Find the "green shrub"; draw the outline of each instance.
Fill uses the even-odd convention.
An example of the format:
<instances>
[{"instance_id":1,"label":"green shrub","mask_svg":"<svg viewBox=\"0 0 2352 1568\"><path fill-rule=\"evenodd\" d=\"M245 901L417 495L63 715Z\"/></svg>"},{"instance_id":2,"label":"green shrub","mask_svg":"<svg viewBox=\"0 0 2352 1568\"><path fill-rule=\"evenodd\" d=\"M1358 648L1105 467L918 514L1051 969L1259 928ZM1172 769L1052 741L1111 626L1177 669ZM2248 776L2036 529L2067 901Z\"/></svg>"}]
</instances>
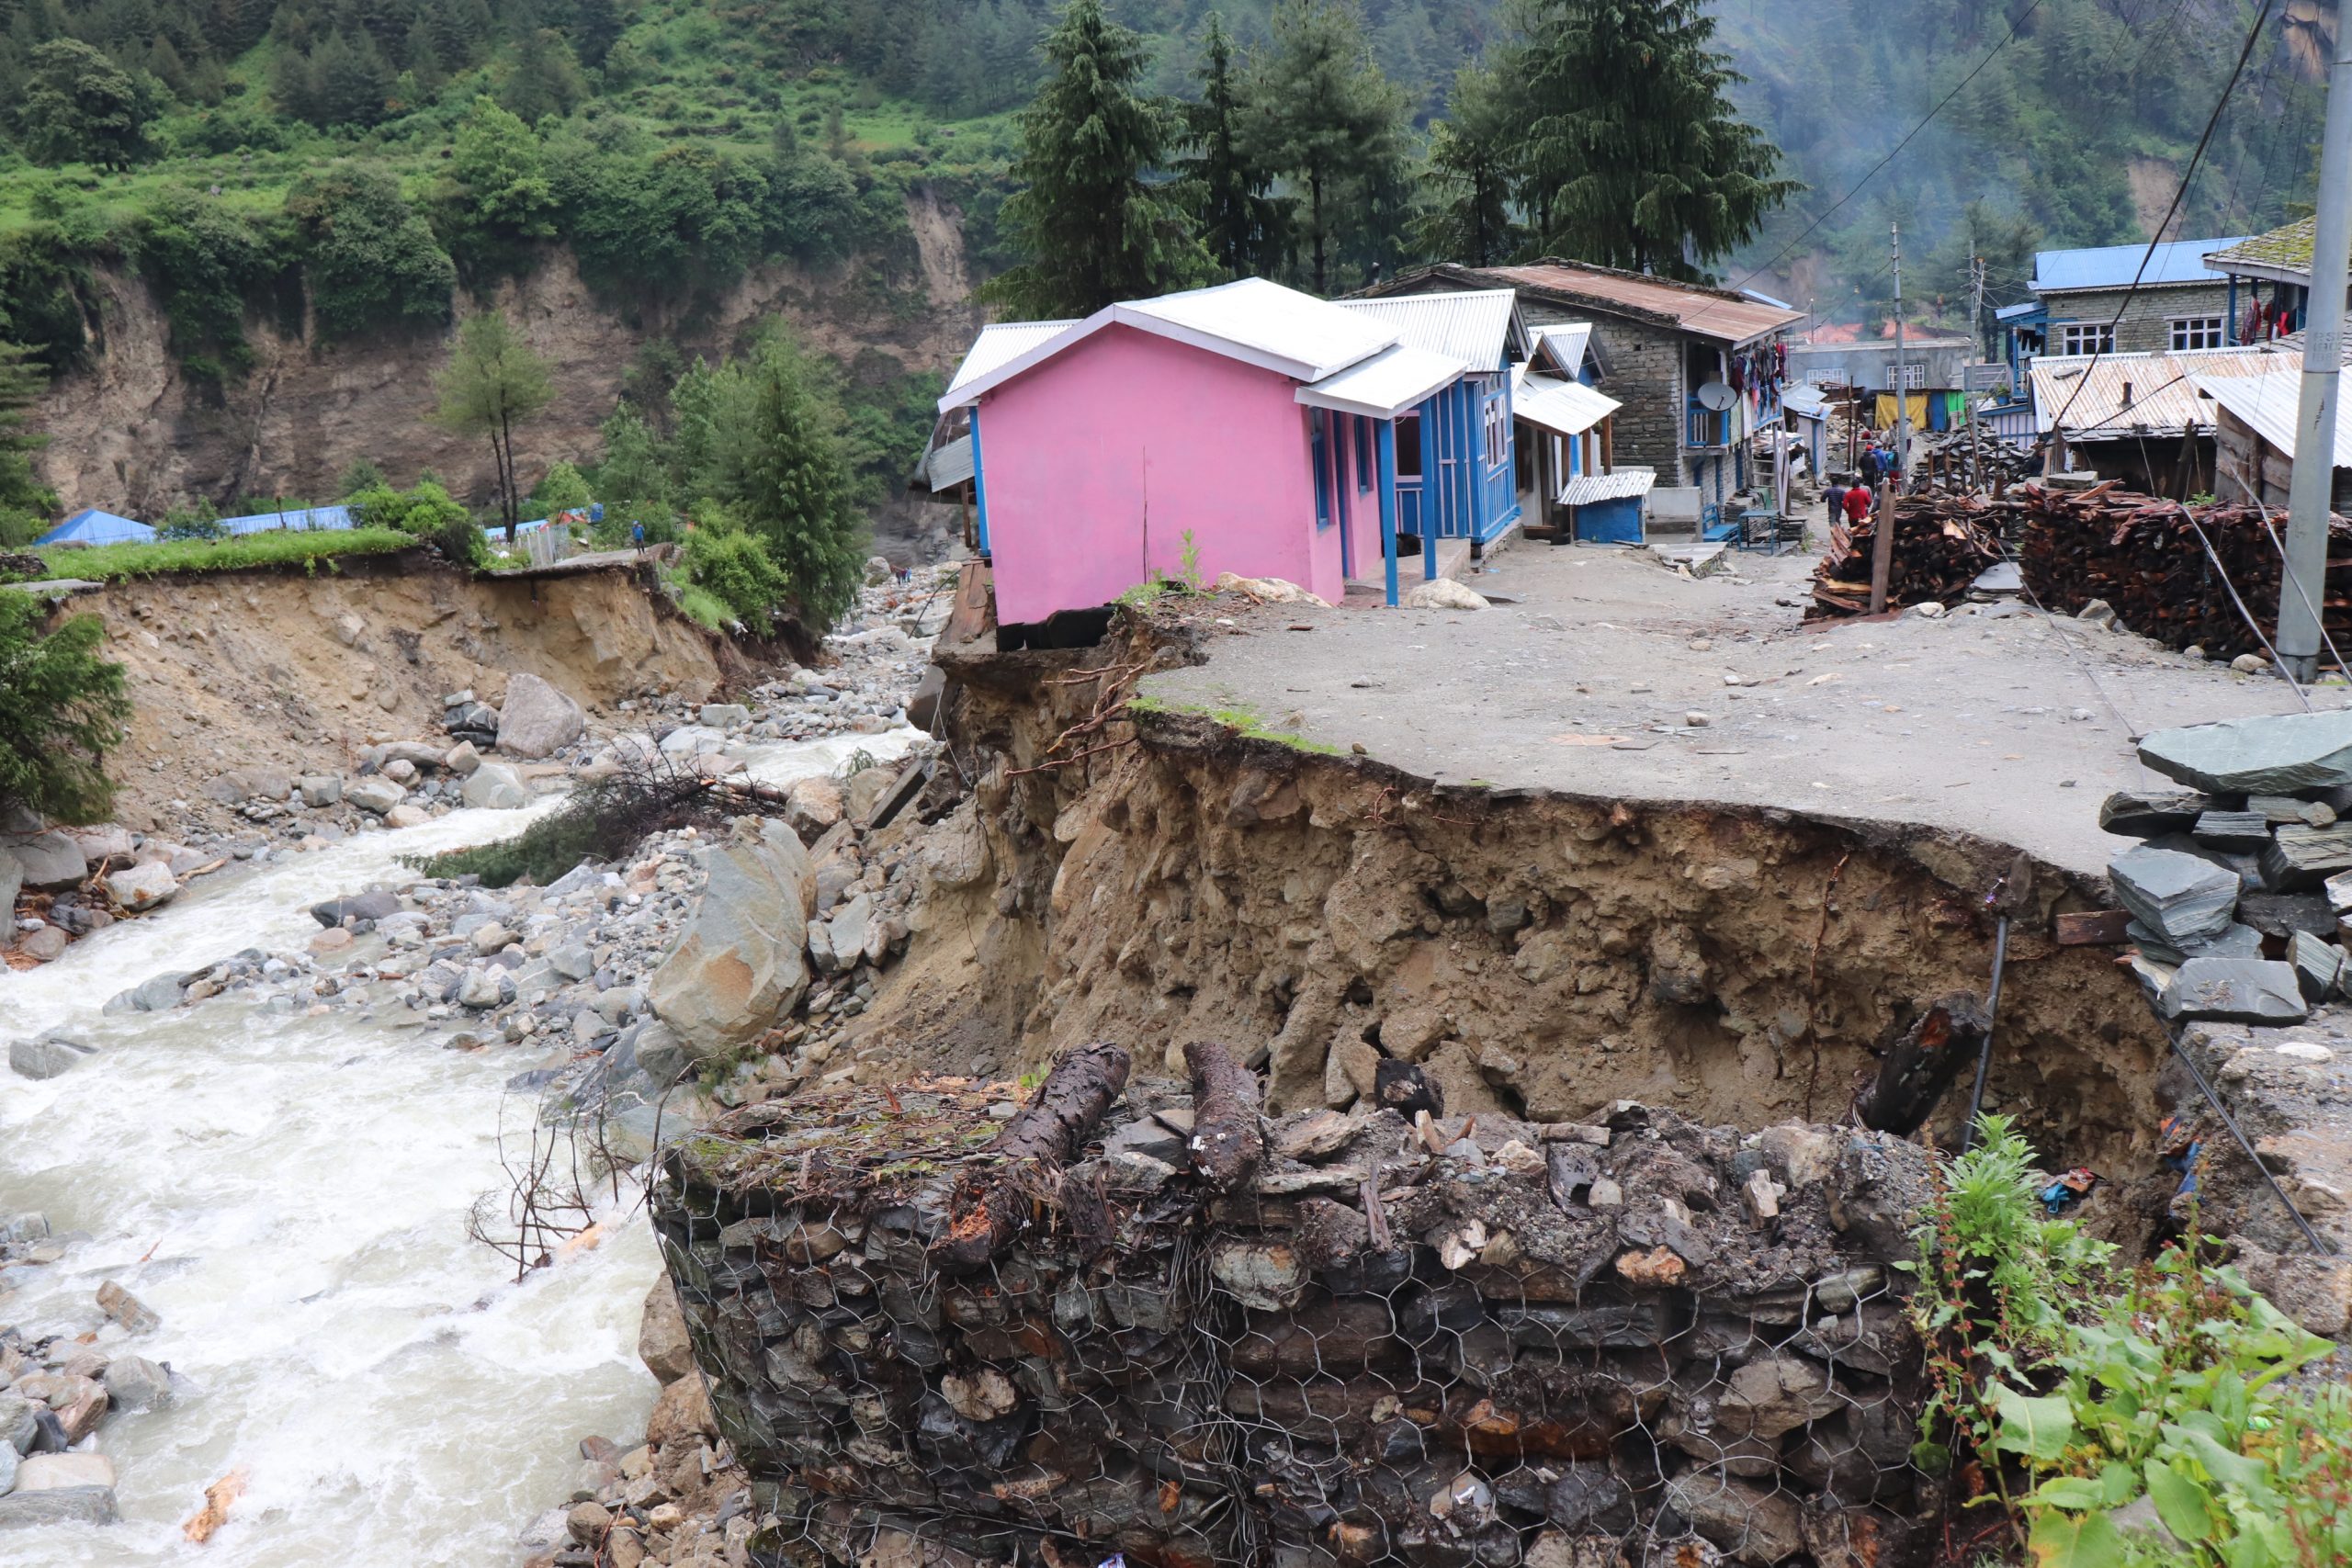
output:
<instances>
[{"instance_id":1,"label":"green shrub","mask_svg":"<svg viewBox=\"0 0 2352 1568\"><path fill-rule=\"evenodd\" d=\"M164 299L171 321L175 345L186 360L214 345L239 360L243 356L243 321L248 299L281 269L274 250L254 223L217 200L175 186L157 193L132 231L132 241L143 267Z\"/></svg>"},{"instance_id":2,"label":"green shrub","mask_svg":"<svg viewBox=\"0 0 2352 1568\"><path fill-rule=\"evenodd\" d=\"M690 584L676 584L677 604L682 614L711 631L725 634L730 631L733 615L730 607L707 590Z\"/></svg>"},{"instance_id":3,"label":"green shrub","mask_svg":"<svg viewBox=\"0 0 2352 1568\"><path fill-rule=\"evenodd\" d=\"M788 597L790 585L759 536L739 531L727 532L704 525L688 535L684 553L684 569L690 582L719 600L736 619L757 631L766 630L772 611Z\"/></svg>"},{"instance_id":4,"label":"green shrub","mask_svg":"<svg viewBox=\"0 0 2352 1568\"><path fill-rule=\"evenodd\" d=\"M1932 1469L1962 1449L1978 1461L1992 1492L1978 1501L2009 1506L2018 1546L2047 1568L2313 1568L2352 1561L2352 1399L2340 1385L2315 1391L2285 1380L2336 1348L2302 1329L2252 1291L2235 1271L2202 1261L2203 1243L2172 1248L2153 1263L2117 1274L2111 1248L2087 1239L2074 1224L2041 1214L2028 1173L2032 1155L2007 1118L1984 1116L1980 1145L1952 1162L1922 1239L1913 1316L1928 1343L1931 1393L1917 1457Z\"/></svg>"},{"instance_id":5,"label":"green shrub","mask_svg":"<svg viewBox=\"0 0 2352 1568\"><path fill-rule=\"evenodd\" d=\"M403 198L397 179L378 168L342 164L303 179L288 193L284 209L302 239L307 283L321 328L329 335L348 336L383 327L438 325L448 318L455 282L455 267L422 217Z\"/></svg>"},{"instance_id":6,"label":"green shrub","mask_svg":"<svg viewBox=\"0 0 2352 1568\"><path fill-rule=\"evenodd\" d=\"M562 806L532 822L519 836L486 845L425 857L407 857L406 863L434 877L477 875L484 886L503 887L527 875L545 886L588 860L614 860L628 854L647 833L683 824L704 788L701 779L677 769L658 754L646 762L579 785Z\"/></svg>"},{"instance_id":7,"label":"green shrub","mask_svg":"<svg viewBox=\"0 0 2352 1568\"><path fill-rule=\"evenodd\" d=\"M80 547L52 547L41 553L54 574L95 581L113 581L172 572L202 572L297 564L313 572L340 556L386 553L415 547L416 538L395 530L363 527L338 531L322 530L259 533L216 540L188 539Z\"/></svg>"},{"instance_id":8,"label":"green shrub","mask_svg":"<svg viewBox=\"0 0 2352 1568\"><path fill-rule=\"evenodd\" d=\"M0 592L0 689L8 699L0 703L0 806L21 806L52 820L77 823L104 821L111 814L113 787L104 773L104 753L122 741L131 709L122 668L96 656L104 627L96 615L76 615L45 634L42 606L28 593Z\"/></svg>"}]
</instances>

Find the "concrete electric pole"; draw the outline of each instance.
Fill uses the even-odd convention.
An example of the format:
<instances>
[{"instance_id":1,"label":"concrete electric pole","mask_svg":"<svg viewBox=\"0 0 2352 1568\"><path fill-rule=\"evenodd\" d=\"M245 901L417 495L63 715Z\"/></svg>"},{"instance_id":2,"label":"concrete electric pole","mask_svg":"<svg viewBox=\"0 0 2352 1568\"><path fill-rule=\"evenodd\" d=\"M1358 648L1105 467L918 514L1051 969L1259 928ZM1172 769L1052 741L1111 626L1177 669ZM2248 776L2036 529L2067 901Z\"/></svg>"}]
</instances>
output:
<instances>
[{"instance_id":1,"label":"concrete electric pole","mask_svg":"<svg viewBox=\"0 0 2352 1568\"><path fill-rule=\"evenodd\" d=\"M1907 472L1908 440L1910 429L1905 356L1905 333L1898 224L1891 225L1895 333L1895 355L1893 379L1897 414L1897 435L1894 449L1894 473L1883 477L1878 496L1879 520L1873 543L1869 614L1883 614L1889 591L1894 529L1894 494Z\"/></svg>"},{"instance_id":2,"label":"concrete electric pole","mask_svg":"<svg viewBox=\"0 0 2352 1568\"><path fill-rule=\"evenodd\" d=\"M2348 272L2352 272L2352 0L2339 0L2317 192L2317 210L2290 498L2290 516L2278 622L2278 653L2295 680L2307 682L2314 677L2323 640L2321 623L2335 450L2336 418Z\"/></svg>"}]
</instances>

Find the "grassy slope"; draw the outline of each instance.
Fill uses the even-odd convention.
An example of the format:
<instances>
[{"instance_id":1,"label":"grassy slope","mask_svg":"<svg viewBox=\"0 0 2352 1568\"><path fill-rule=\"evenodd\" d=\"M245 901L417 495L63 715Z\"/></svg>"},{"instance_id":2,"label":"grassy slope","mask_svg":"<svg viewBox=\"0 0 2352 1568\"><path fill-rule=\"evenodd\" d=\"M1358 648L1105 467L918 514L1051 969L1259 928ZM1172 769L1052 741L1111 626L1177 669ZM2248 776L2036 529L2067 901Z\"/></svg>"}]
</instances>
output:
<instances>
[{"instance_id":1,"label":"grassy slope","mask_svg":"<svg viewBox=\"0 0 2352 1568\"><path fill-rule=\"evenodd\" d=\"M362 528L342 531L266 533L216 541L188 540L76 547L53 547L37 551L56 577L107 581L166 573L203 572L298 564L314 571L322 562L333 570L334 557L390 553L418 547L423 541L398 530Z\"/></svg>"}]
</instances>

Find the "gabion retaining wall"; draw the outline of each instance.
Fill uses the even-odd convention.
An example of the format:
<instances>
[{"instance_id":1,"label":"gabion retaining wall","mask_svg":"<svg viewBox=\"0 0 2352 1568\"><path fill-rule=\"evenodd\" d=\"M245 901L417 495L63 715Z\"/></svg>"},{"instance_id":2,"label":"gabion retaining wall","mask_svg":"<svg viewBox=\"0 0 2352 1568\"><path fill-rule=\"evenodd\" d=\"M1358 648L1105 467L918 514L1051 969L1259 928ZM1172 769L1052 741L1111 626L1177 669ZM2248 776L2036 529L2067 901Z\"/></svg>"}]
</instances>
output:
<instances>
[{"instance_id":1,"label":"gabion retaining wall","mask_svg":"<svg viewBox=\"0 0 2352 1568\"><path fill-rule=\"evenodd\" d=\"M1266 1156L1245 1188L1221 1193L1187 1168L1190 1103L1179 1084L1135 1083L1067 1170L1027 1169L1028 1225L991 1264L955 1277L931 1262L958 1189L989 1179L1011 1086L942 1080L753 1107L664 1151L654 1218L722 1430L786 1528L754 1542L759 1561L797 1565L1097 1564L1595 1568L1612 1563L1897 1564L1925 1556L1915 1441L1921 1353L1902 1303L1909 1225L1928 1195L1925 1151L1877 1134L1792 1125L1745 1136L1628 1102L1596 1128L1312 1111L1268 1123Z\"/></svg>"}]
</instances>

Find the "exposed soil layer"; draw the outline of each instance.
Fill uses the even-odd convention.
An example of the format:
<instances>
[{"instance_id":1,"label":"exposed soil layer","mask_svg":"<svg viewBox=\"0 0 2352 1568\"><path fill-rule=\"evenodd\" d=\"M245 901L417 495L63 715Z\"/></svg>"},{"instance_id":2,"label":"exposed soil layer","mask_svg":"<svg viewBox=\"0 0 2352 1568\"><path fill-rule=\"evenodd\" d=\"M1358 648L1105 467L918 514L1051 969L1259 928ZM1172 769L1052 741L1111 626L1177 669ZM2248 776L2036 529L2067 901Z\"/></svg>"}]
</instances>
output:
<instances>
[{"instance_id":1,"label":"exposed soil layer","mask_svg":"<svg viewBox=\"0 0 2352 1568\"><path fill-rule=\"evenodd\" d=\"M957 766L976 787L933 850L922 929L902 978L877 1000L865 1032L952 1071L1032 1066L1068 1045L1110 1039L1136 1053L1139 1069L1182 1074L1184 1043L1209 1038L1265 1055L1272 1111L1355 1100L1385 1056L1420 1064L1444 1085L1449 1109L1574 1122L1627 1097L1750 1129L1792 1117L1839 1121L1890 1041L1938 997L1987 986L1995 931L1985 895L2014 863L2015 850L1948 830L1823 820L1785 809L1440 786L1367 759L1320 754L1187 715L1147 710L1063 740L1095 712L1102 687L1197 657L1182 639L1125 625L1099 649L941 658L954 679L948 729ZM2056 947L2047 937L2054 912L2098 907L2100 888L2046 866L2010 939L1988 1105L2018 1113L2050 1163L2089 1163L2119 1179L2151 1171L2162 1030L2108 949ZM1949 1145L1966 1100L1964 1081L1928 1128ZM1075 765L1031 769L1097 747Z\"/></svg>"},{"instance_id":2,"label":"exposed soil layer","mask_svg":"<svg viewBox=\"0 0 2352 1568\"><path fill-rule=\"evenodd\" d=\"M139 581L74 597L67 611L96 614L107 625L107 655L127 667L135 711L128 744L108 761L119 786L118 819L137 829L184 824L205 811L204 784L229 769L264 764L302 772L346 772L371 736L421 739L439 735L444 694L468 687L495 705L512 671L537 673L593 709L648 690L680 691L699 701L741 671L741 658L727 643L659 606L627 571L538 580L476 580L419 557L347 559L340 571L254 571Z\"/></svg>"}]
</instances>

